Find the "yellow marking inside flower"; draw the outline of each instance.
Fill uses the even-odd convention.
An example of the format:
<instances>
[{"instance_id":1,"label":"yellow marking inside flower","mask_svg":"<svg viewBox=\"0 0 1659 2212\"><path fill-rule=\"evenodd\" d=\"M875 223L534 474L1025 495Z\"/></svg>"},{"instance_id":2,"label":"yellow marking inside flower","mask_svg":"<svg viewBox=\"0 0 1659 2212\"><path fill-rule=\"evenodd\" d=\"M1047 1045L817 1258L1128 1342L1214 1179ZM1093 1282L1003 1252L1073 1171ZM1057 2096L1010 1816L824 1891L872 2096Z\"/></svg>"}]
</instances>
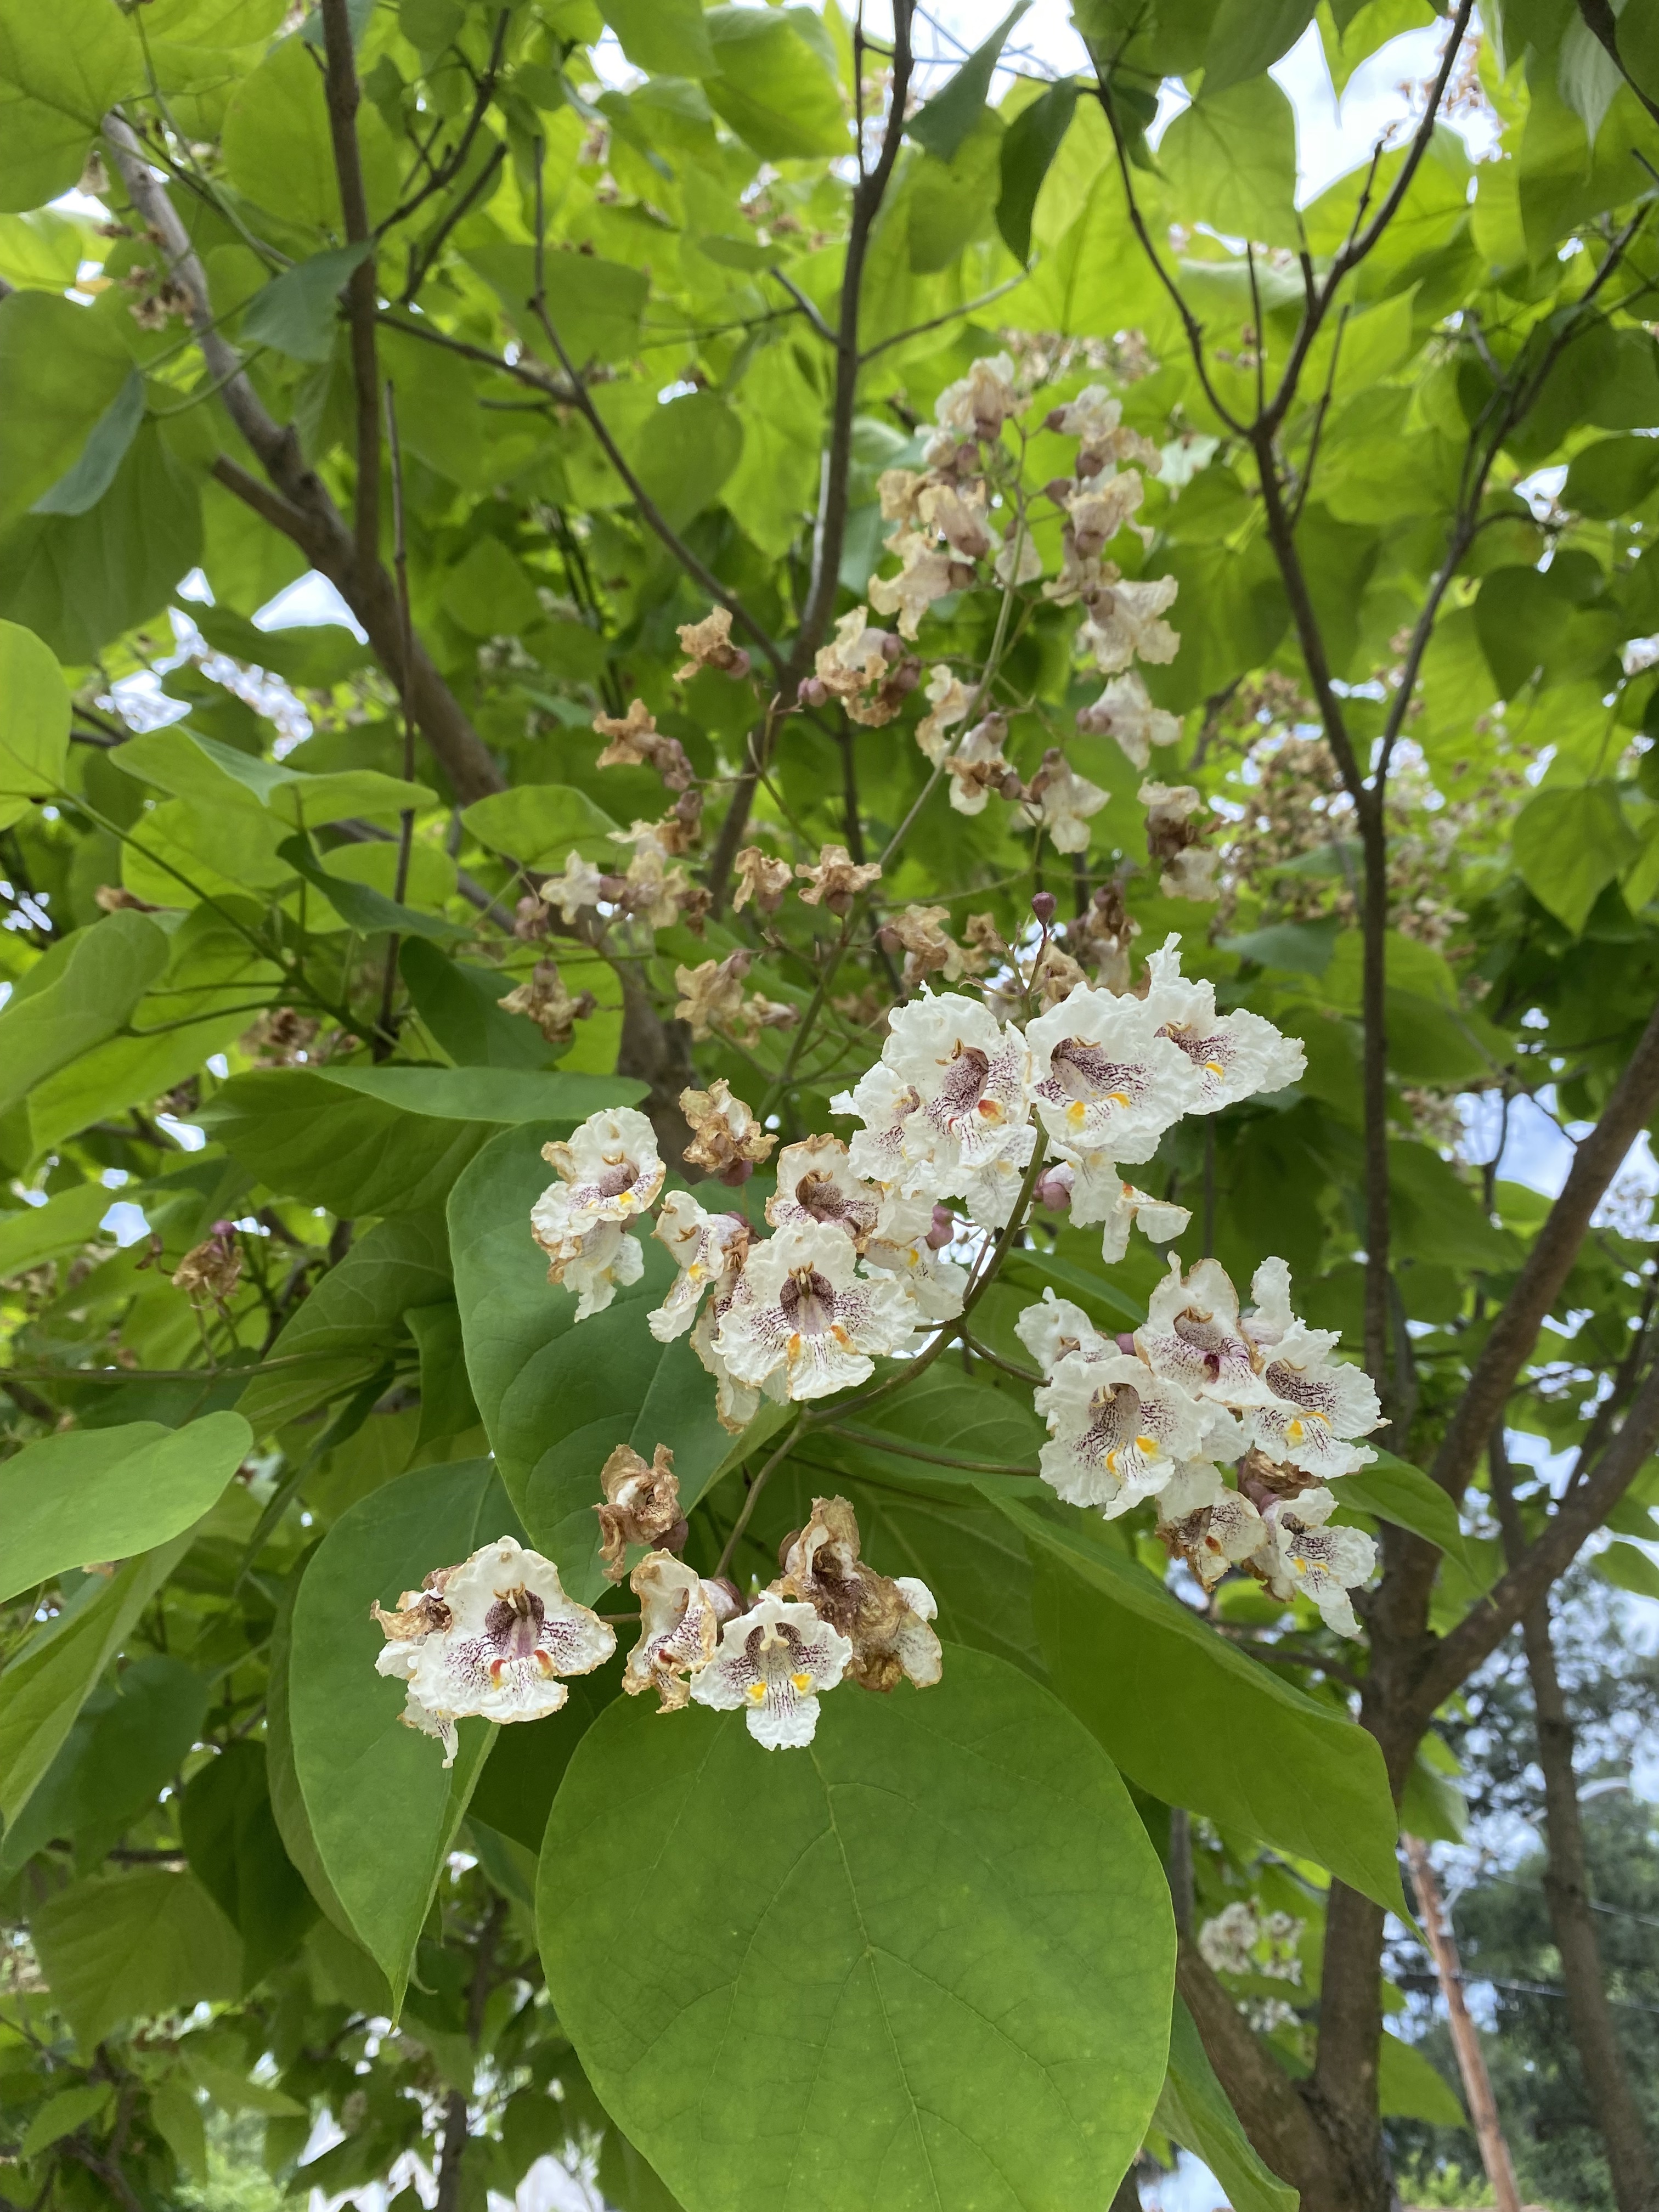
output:
<instances>
[{"instance_id":1,"label":"yellow marking inside flower","mask_svg":"<svg viewBox=\"0 0 1659 2212\"><path fill-rule=\"evenodd\" d=\"M981 1116L988 1121L1002 1119L1003 1109L1000 1102L988 1098L981 1098L977 1103L976 1110Z\"/></svg>"},{"instance_id":2,"label":"yellow marking inside flower","mask_svg":"<svg viewBox=\"0 0 1659 2212\"><path fill-rule=\"evenodd\" d=\"M1142 1436L1135 1437L1136 1447L1145 1455L1148 1456L1155 1455L1158 1447L1156 1439L1149 1437Z\"/></svg>"},{"instance_id":3,"label":"yellow marking inside flower","mask_svg":"<svg viewBox=\"0 0 1659 2212\"><path fill-rule=\"evenodd\" d=\"M808 1692L811 1686L811 1677L807 1674L797 1672L791 1674L790 1680L796 1690L802 1694Z\"/></svg>"},{"instance_id":4,"label":"yellow marking inside flower","mask_svg":"<svg viewBox=\"0 0 1659 2212\"><path fill-rule=\"evenodd\" d=\"M746 1693L750 1702L757 1706L764 1702L767 1693L768 1685L762 1680L747 1685Z\"/></svg>"},{"instance_id":5,"label":"yellow marking inside flower","mask_svg":"<svg viewBox=\"0 0 1659 2212\"><path fill-rule=\"evenodd\" d=\"M555 1668L550 1656L538 1648L534 1655L538 1668L544 1679L552 1679L555 1674Z\"/></svg>"},{"instance_id":6,"label":"yellow marking inside flower","mask_svg":"<svg viewBox=\"0 0 1659 2212\"><path fill-rule=\"evenodd\" d=\"M1130 1104L1128 1095L1119 1091L1107 1093L1108 1101L1127 1109Z\"/></svg>"},{"instance_id":7,"label":"yellow marking inside flower","mask_svg":"<svg viewBox=\"0 0 1659 2212\"><path fill-rule=\"evenodd\" d=\"M1087 1118L1088 1108L1085 1102L1079 1100L1070 1103L1066 1109L1066 1119L1074 1127L1080 1126Z\"/></svg>"},{"instance_id":8,"label":"yellow marking inside flower","mask_svg":"<svg viewBox=\"0 0 1659 2212\"><path fill-rule=\"evenodd\" d=\"M1215 1060L1208 1060L1204 1063L1206 1070L1218 1077L1224 1077L1225 1071L1224 1063Z\"/></svg>"},{"instance_id":9,"label":"yellow marking inside flower","mask_svg":"<svg viewBox=\"0 0 1659 2212\"><path fill-rule=\"evenodd\" d=\"M843 1347L848 1350L852 1349L851 1339L844 1326L837 1322L832 1324L830 1333Z\"/></svg>"}]
</instances>

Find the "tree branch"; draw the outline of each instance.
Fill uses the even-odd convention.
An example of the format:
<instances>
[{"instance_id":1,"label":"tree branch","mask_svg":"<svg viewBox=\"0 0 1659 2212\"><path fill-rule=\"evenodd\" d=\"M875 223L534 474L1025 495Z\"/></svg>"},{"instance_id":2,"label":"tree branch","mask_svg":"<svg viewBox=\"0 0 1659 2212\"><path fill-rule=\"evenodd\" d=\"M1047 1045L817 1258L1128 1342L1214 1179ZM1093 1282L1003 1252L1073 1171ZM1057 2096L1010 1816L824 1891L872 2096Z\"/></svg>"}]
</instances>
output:
<instances>
[{"instance_id":1,"label":"tree branch","mask_svg":"<svg viewBox=\"0 0 1659 2212\"><path fill-rule=\"evenodd\" d=\"M1620 52L1617 39L1617 17L1608 0L1577 0L1578 12L1584 23L1605 50L1638 100L1654 120L1659 123L1659 104L1638 85L1630 74Z\"/></svg>"},{"instance_id":2,"label":"tree branch","mask_svg":"<svg viewBox=\"0 0 1659 2212\"><path fill-rule=\"evenodd\" d=\"M1206 2053L1254 2148L1275 2172L1304 2193L1332 2202L1322 2187L1330 2162L1313 2117L1291 2081L1262 2047L1230 1995L1193 1942L1183 1938L1178 1946L1176 1990L1193 2015Z\"/></svg>"},{"instance_id":3,"label":"tree branch","mask_svg":"<svg viewBox=\"0 0 1659 2212\"><path fill-rule=\"evenodd\" d=\"M1568 1567L1587 1539L1599 1528L1644 1466L1659 1434L1659 1360L1656 1360L1632 1401L1625 1420L1585 1481L1559 1505L1543 1530L1486 1595L1438 1644L1414 1687L1414 1715L1425 1728L1436 1708L1459 1688Z\"/></svg>"},{"instance_id":4,"label":"tree branch","mask_svg":"<svg viewBox=\"0 0 1659 2212\"><path fill-rule=\"evenodd\" d=\"M1592 1216L1636 1139L1659 1104L1659 1012L1656 1009L1593 1130L1579 1143L1565 1183L1531 1246L1507 1300L1494 1321L1429 1470L1452 1498L1459 1498L1472 1476L1493 1425L1500 1419L1510 1390L1574 1262Z\"/></svg>"},{"instance_id":5,"label":"tree branch","mask_svg":"<svg viewBox=\"0 0 1659 2212\"><path fill-rule=\"evenodd\" d=\"M356 537L359 562L367 569L379 561L380 400L375 337L377 289L373 242L356 124L360 97L347 0L319 0L325 58L325 93L332 149L348 244L368 244L370 249L353 270L346 290L356 414Z\"/></svg>"}]
</instances>

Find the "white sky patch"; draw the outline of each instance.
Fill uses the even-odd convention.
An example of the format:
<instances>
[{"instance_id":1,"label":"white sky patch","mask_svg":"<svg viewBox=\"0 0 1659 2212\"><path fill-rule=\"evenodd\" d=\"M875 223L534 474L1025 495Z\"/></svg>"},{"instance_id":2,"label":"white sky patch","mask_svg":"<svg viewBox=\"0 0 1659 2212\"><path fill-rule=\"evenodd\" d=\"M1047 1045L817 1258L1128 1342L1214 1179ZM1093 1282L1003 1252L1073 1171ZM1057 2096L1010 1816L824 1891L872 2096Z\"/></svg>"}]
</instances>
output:
<instances>
[{"instance_id":1,"label":"white sky patch","mask_svg":"<svg viewBox=\"0 0 1659 2212\"><path fill-rule=\"evenodd\" d=\"M146 1238L150 1234L149 1223L141 1206L131 1201L120 1200L112 1205L100 1219L100 1227L113 1237L118 1245L124 1248Z\"/></svg>"}]
</instances>

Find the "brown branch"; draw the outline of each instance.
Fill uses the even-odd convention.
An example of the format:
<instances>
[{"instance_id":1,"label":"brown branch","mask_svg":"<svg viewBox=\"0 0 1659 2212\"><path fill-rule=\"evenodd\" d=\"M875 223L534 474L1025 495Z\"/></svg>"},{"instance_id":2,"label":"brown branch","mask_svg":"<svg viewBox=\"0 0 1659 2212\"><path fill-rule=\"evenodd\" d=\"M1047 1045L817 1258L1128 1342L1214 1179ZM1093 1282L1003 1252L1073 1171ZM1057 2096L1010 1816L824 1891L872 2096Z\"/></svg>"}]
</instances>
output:
<instances>
[{"instance_id":1,"label":"brown branch","mask_svg":"<svg viewBox=\"0 0 1659 2212\"><path fill-rule=\"evenodd\" d=\"M359 562L367 569L379 562L380 398L375 337L377 290L373 240L356 131L359 91L347 0L319 0L325 58L325 94L333 155L348 244L366 244L370 249L353 270L345 289L356 400L356 536Z\"/></svg>"},{"instance_id":2,"label":"brown branch","mask_svg":"<svg viewBox=\"0 0 1659 2212\"><path fill-rule=\"evenodd\" d=\"M1431 1473L1454 1499L1462 1496L1542 1325L1573 1266L1593 1214L1638 1136L1659 1105L1659 1014L1656 1009L1593 1130L1578 1144L1568 1177L1531 1246L1506 1302L1494 1320L1431 1465Z\"/></svg>"},{"instance_id":3,"label":"brown branch","mask_svg":"<svg viewBox=\"0 0 1659 2212\"><path fill-rule=\"evenodd\" d=\"M1193 2016L1207 2055L1253 2147L1272 2170L1304 2193L1328 2203L1334 2201L1327 2186L1331 2160L1312 2114L1290 2079L1268 2054L1246 2023L1233 1998L1191 1942L1182 1939L1177 1954L1176 1989Z\"/></svg>"},{"instance_id":4,"label":"brown branch","mask_svg":"<svg viewBox=\"0 0 1659 2212\"><path fill-rule=\"evenodd\" d=\"M895 0L888 118L875 165L861 171L854 190L835 337L836 363L828 446L823 456L811 571L799 625L778 685L787 708L829 629L837 592L849 501L853 430L861 361L860 346L862 281L872 231L902 146L913 63L911 35L915 0ZM710 860L708 882L718 915L759 782L766 769L775 718L769 715L763 732L732 793Z\"/></svg>"}]
</instances>

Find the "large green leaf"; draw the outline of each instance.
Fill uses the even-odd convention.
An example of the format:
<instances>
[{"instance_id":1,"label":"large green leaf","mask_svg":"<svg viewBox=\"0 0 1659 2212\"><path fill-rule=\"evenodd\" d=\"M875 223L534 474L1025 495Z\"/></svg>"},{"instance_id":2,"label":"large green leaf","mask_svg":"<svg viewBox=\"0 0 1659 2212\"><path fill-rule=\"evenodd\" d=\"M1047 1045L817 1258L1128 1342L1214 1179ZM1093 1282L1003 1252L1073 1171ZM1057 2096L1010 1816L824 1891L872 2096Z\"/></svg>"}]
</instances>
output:
<instances>
[{"instance_id":1,"label":"large green leaf","mask_svg":"<svg viewBox=\"0 0 1659 2212\"><path fill-rule=\"evenodd\" d=\"M187 2013L198 2002L234 1999L240 1986L240 1945L231 1927L205 1890L189 1875L148 1868L79 1884L48 1899L33 1919L32 1933L58 2008L68 2018L81 2051L89 2056L107 2033L124 2022L167 2013Z\"/></svg>"},{"instance_id":2,"label":"large green leaf","mask_svg":"<svg viewBox=\"0 0 1659 2212\"><path fill-rule=\"evenodd\" d=\"M620 1291L606 1311L576 1324L574 1295L546 1279L546 1260L530 1235L530 1208L551 1176L540 1152L544 1130L532 1126L501 1135L482 1152L457 1184L448 1206L451 1248L469 1375L505 1483L537 1546L557 1561L568 1589L586 1602L605 1586L598 1559L599 1470L617 1445L628 1443L648 1460L659 1442L672 1446L682 1500L688 1509L732 1454L732 1442L714 1416L714 1387L684 1337L665 1346L650 1335L645 1315L661 1302L674 1272L660 1244L646 1237L644 1278Z\"/></svg>"},{"instance_id":3,"label":"large green leaf","mask_svg":"<svg viewBox=\"0 0 1659 2212\"><path fill-rule=\"evenodd\" d=\"M190 1546L187 1535L133 1559L107 1581L89 1576L55 1618L40 1630L9 1662L0 1680L0 1817L13 1824L50 1768L92 1689L155 1594Z\"/></svg>"},{"instance_id":4,"label":"large green leaf","mask_svg":"<svg viewBox=\"0 0 1659 2212\"><path fill-rule=\"evenodd\" d=\"M562 871L573 848L589 859L616 856L609 835L617 827L614 820L580 788L557 784L534 784L486 796L463 810L463 819L468 830L483 842L531 866Z\"/></svg>"},{"instance_id":5,"label":"large green leaf","mask_svg":"<svg viewBox=\"0 0 1659 2212\"><path fill-rule=\"evenodd\" d=\"M0 1467L0 1599L8 1598L66 1570L149 1551L184 1532L212 1505L252 1443L248 1424L237 1414L216 1412L173 1432L149 1420L112 1427L67 1431L28 1445Z\"/></svg>"},{"instance_id":6,"label":"large green leaf","mask_svg":"<svg viewBox=\"0 0 1659 2212\"><path fill-rule=\"evenodd\" d=\"M242 1942L245 1983L252 1987L272 1966L289 1956L316 1917L317 1907L285 1850L271 1810L265 1745L246 1740L230 1742L190 1778L180 1804L180 1831L191 1869L235 1928Z\"/></svg>"},{"instance_id":7,"label":"large green leaf","mask_svg":"<svg viewBox=\"0 0 1659 2212\"><path fill-rule=\"evenodd\" d=\"M53 654L32 632L12 623L0 623L0 828L24 816L33 800L51 797L63 783L68 751L70 714L70 695Z\"/></svg>"},{"instance_id":8,"label":"large green leaf","mask_svg":"<svg viewBox=\"0 0 1659 2212\"><path fill-rule=\"evenodd\" d=\"M131 357L115 327L57 294L20 290L0 301L0 521L10 522L72 467L89 433L119 392L131 369Z\"/></svg>"},{"instance_id":9,"label":"large green leaf","mask_svg":"<svg viewBox=\"0 0 1659 2212\"><path fill-rule=\"evenodd\" d=\"M1067 77L1058 82L1018 112L1005 131L1000 148L1000 190L995 212L998 228L1009 250L1023 263L1030 258L1032 220L1039 191L1071 124L1078 93L1077 82Z\"/></svg>"},{"instance_id":10,"label":"large green leaf","mask_svg":"<svg viewBox=\"0 0 1659 2212\"><path fill-rule=\"evenodd\" d=\"M360 1938L401 2001L416 1943L491 1738L483 1722L463 1721L455 1765L446 1771L435 1741L401 1724L405 1686L374 1672L383 1638L368 1610L376 1599L389 1605L432 1571L464 1560L483 1545L516 1530L512 1508L488 1460L422 1468L381 1486L343 1514L308 1561L294 1607L288 1711L295 1768L321 1864Z\"/></svg>"},{"instance_id":11,"label":"large green leaf","mask_svg":"<svg viewBox=\"0 0 1659 2212\"><path fill-rule=\"evenodd\" d=\"M1246 1832L1293 1856L1310 1858L1393 1911L1404 1909L1395 1857L1396 1821L1382 1758L1375 1739L1338 1711L1317 1704L1237 1650L1132 1562L1078 1527L999 1495L998 1504L1028 1538L1036 1571L1036 1608L1038 1629L1056 1691L1080 1714L1124 1771L1152 1795Z\"/></svg>"},{"instance_id":12,"label":"large green leaf","mask_svg":"<svg viewBox=\"0 0 1659 2212\"><path fill-rule=\"evenodd\" d=\"M112 0L64 0L64 5L42 8L27 0L9 0L0 9L0 209L21 210L38 207L76 185L82 174L94 137L110 106L144 85L143 58L137 32Z\"/></svg>"},{"instance_id":13,"label":"large green leaf","mask_svg":"<svg viewBox=\"0 0 1659 2212\"><path fill-rule=\"evenodd\" d=\"M755 1744L737 1717L693 1708L665 1723L627 1700L611 1706L581 1741L556 1801L541 1860L538 1923L550 1996L600 2099L690 2212L779 2202L796 2212L1072 2212L1107 2203L1151 2116L1164 2076L1173 1959L1172 1917L1162 1870L1119 1778L1084 1728L1036 1683L995 1658L950 1646L939 1688L876 1698L847 1686L826 1696L811 1750L771 1754Z\"/></svg>"},{"instance_id":14,"label":"large green leaf","mask_svg":"<svg viewBox=\"0 0 1659 2212\"><path fill-rule=\"evenodd\" d=\"M716 69L704 82L709 104L754 152L768 161L842 155L849 149L848 123L834 75L812 33L820 28L805 7L766 10L723 3L708 10L704 21L714 47Z\"/></svg>"},{"instance_id":15,"label":"large green leaf","mask_svg":"<svg viewBox=\"0 0 1659 2212\"><path fill-rule=\"evenodd\" d=\"M1261 244L1295 245L1296 121L1290 100L1271 77L1260 76L1198 100L1175 117L1160 142L1157 159L1170 181L1172 207L1184 222L1206 222L1228 235L1244 234Z\"/></svg>"},{"instance_id":16,"label":"large green leaf","mask_svg":"<svg viewBox=\"0 0 1659 2212\"><path fill-rule=\"evenodd\" d=\"M1168 2075L1156 2111L1157 2124L1178 2143L1200 2158L1220 2183L1233 2212L1297 2212L1298 2192L1265 2166L1243 2128L1211 2063L1190 2013L1178 1996L1172 2012Z\"/></svg>"},{"instance_id":17,"label":"large green leaf","mask_svg":"<svg viewBox=\"0 0 1659 2212\"><path fill-rule=\"evenodd\" d=\"M435 796L428 787L392 777L368 768L311 775L258 757L176 724L134 736L121 747L117 761L123 772L208 810L222 805L232 789L250 793L283 823L314 827L349 817L394 817L405 810L429 807Z\"/></svg>"},{"instance_id":18,"label":"large green leaf","mask_svg":"<svg viewBox=\"0 0 1659 2212\"><path fill-rule=\"evenodd\" d=\"M255 1376L238 1402L241 1416L262 1435L365 1382L381 1369L403 1340L402 1318L410 1310L447 1300L452 1294L443 1218L436 1213L401 1213L378 1223L317 1285L270 1346L267 1359L296 1363Z\"/></svg>"},{"instance_id":19,"label":"large green leaf","mask_svg":"<svg viewBox=\"0 0 1659 2212\"><path fill-rule=\"evenodd\" d=\"M1575 934L1582 931L1601 892L1638 854L1638 841L1624 817L1614 785L1599 781L1574 787L1552 787L1532 798L1515 819L1513 836L1516 865L1528 890Z\"/></svg>"},{"instance_id":20,"label":"large green leaf","mask_svg":"<svg viewBox=\"0 0 1659 2212\"><path fill-rule=\"evenodd\" d=\"M950 161L981 118L994 70L1008 36L1030 5L1030 0L1016 0L1016 5L955 70L941 89L928 99L906 125L907 135L942 161Z\"/></svg>"},{"instance_id":21,"label":"large green leaf","mask_svg":"<svg viewBox=\"0 0 1659 2212\"><path fill-rule=\"evenodd\" d=\"M169 946L164 932L142 914L115 912L55 947L0 1013L0 1110L22 1098L45 1079L122 1028L144 993L167 967Z\"/></svg>"},{"instance_id":22,"label":"large green leaf","mask_svg":"<svg viewBox=\"0 0 1659 2212\"><path fill-rule=\"evenodd\" d=\"M1341 1479L1337 1493L1340 1504L1357 1505L1365 1512L1413 1531L1472 1571L1455 1502L1427 1474L1386 1450L1376 1447L1376 1459L1360 1471Z\"/></svg>"},{"instance_id":23,"label":"large green leaf","mask_svg":"<svg viewBox=\"0 0 1659 2212\"><path fill-rule=\"evenodd\" d=\"M45 1206L21 1206L0 1217L0 1281L10 1278L48 1259L91 1241L112 1203L112 1193L100 1182L93 1182L60 1190Z\"/></svg>"},{"instance_id":24,"label":"large green leaf","mask_svg":"<svg viewBox=\"0 0 1659 2212\"><path fill-rule=\"evenodd\" d=\"M605 0L603 10L605 21L615 32L627 59L637 68L680 77L703 76L715 66L713 49L703 22L701 0Z\"/></svg>"},{"instance_id":25,"label":"large green leaf","mask_svg":"<svg viewBox=\"0 0 1659 2212\"><path fill-rule=\"evenodd\" d=\"M441 1202L461 1170L504 1121L550 1121L565 1128L605 1105L635 1103L645 1087L629 1079L518 1070L364 1066L257 1071L231 1079L199 1115L233 1154L273 1188L349 1216L423 1211Z\"/></svg>"}]
</instances>

